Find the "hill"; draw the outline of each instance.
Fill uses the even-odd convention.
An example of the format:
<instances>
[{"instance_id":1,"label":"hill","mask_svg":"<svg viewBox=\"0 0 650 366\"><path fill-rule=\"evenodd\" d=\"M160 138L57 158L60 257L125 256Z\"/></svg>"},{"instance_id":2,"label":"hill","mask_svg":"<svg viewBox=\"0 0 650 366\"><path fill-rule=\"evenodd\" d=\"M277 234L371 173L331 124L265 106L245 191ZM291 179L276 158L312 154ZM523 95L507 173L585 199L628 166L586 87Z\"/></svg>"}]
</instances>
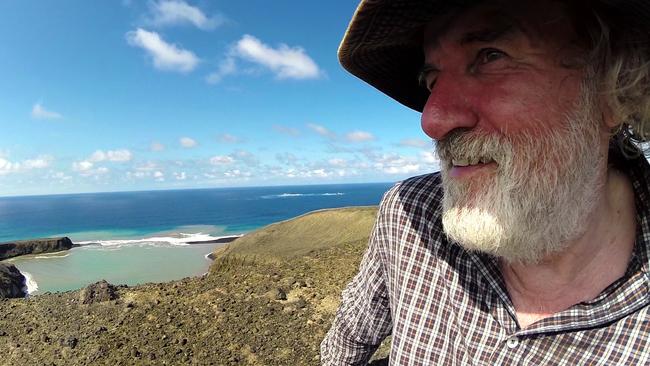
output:
<instances>
[{"instance_id":1,"label":"hill","mask_svg":"<svg viewBox=\"0 0 650 366\"><path fill-rule=\"evenodd\" d=\"M307 255L315 251L338 246L343 246L360 242L366 243L377 212L377 207L350 207L348 208L315 211L286 221L273 224L248 234L219 249L213 253L213 258L228 256L246 257L264 261L273 261L278 262Z\"/></svg>"}]
</instances>

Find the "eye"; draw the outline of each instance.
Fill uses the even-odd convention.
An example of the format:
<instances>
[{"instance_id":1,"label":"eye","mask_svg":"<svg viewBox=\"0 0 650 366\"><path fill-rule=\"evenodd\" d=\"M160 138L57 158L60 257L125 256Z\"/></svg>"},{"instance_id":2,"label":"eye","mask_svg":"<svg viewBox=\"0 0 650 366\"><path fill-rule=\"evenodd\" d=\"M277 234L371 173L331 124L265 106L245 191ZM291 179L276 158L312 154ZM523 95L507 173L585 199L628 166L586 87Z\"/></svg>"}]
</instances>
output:
<instances>
[{"instance_id":1,"label":"eye","mask_svg":"<svg viewBox=\"0 0 650 366\"><path fill-rule=\"evenodd\" d=\"M430 91L432 91L431 90L435 84L437 78L438 72L438 70L433 68L426 68L419 73L418 80L420 85Z\"/></svg>"},{"instance_id":2,"label":"eye","mask_svg":"<svg viewBox=\"0 0 650 366\"><path fill-rule=\"evenodd\" d=\"M485 48L480 50L477 56L476 60L477 64L485 64L493 62L503 58L507 56L507 54L497 49L491 48Z\"/></svg>"}]
</instances>

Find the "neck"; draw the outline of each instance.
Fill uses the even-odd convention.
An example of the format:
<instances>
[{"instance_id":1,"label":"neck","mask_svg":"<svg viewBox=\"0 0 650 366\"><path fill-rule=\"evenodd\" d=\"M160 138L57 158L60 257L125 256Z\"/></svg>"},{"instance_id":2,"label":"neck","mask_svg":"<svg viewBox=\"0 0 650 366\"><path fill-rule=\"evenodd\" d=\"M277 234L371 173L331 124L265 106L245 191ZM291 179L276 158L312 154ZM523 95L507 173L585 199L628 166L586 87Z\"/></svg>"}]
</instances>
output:
<instances>
[{"instance_id":1,"label":"neck","mask_svg":"<svg viewBox=\"0 0 650 366\"><path fill-rule=\"evenodd\" d=\"M564 310L580 302L592 300L606 287L624 275L633 250L636 228L634 197L631 184L623 174L610 169L601 199L590 216L585 233L569 243L566 250L547 257L535 264L509 263L502 261L501 270L507 289L515 307L519 323L522 329L538 320Z\"/></svg>"}]
</instances>

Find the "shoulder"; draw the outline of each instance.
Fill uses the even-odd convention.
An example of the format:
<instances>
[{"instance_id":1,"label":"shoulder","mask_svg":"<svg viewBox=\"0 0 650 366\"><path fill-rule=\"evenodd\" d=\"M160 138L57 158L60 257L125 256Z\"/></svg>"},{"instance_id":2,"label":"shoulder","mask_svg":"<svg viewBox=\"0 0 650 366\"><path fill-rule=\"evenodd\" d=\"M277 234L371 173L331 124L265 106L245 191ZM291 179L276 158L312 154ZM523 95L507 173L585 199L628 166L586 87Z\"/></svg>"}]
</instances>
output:
<instances>
[{"instance_id":1,"label":"shoulder","mask_svg":"<svg viewBox=\"0 0 650 366\"><path fill-rule=\"evenodd\" d=\"M382 200L379 215L389 221L403 221L405 218L412 222L425 221L433 222L440 216L442 197L442 184L440 172L413 177L397 183L392 188L387 191Z\"/></svg>"},{"instance_id":2,"label":"shoulder","mask_svg":"<svg viewBox=\"0 0 650 366\"><path fill-rule=\"evenodd\" d=\"M442 201L442 180L439 172L428 174L409 178L403 181L396 183L390 190L386 192L382 201L382 206L388 207L403 206L423 206L428 208L432 208Z\"/></svg>"}]
</instances>

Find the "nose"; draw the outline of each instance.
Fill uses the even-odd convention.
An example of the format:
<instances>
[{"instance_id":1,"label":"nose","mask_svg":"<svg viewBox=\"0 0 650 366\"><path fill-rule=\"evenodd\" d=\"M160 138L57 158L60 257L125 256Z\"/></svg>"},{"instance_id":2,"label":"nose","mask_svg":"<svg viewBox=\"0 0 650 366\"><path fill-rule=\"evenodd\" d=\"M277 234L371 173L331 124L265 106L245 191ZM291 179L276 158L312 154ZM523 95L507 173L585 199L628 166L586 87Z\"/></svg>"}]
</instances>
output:
<instances>
[{"instance_id":1,"label":"nose","mask_svg":"<svg viewBox=\"0 0 650 366\"><path fill-rule=\"evenodd\" d=\"M462 82L462 76L458 75L448 74L444 75L440 73L433 87L425 105L421 117L421 126L424 132L430 137L435 140L439 140L445 137L448 133L457 128L472 128L478 123L478 116L475 110L471 95L472 89L467 85Z\"/></svg>"}]
</instances>

